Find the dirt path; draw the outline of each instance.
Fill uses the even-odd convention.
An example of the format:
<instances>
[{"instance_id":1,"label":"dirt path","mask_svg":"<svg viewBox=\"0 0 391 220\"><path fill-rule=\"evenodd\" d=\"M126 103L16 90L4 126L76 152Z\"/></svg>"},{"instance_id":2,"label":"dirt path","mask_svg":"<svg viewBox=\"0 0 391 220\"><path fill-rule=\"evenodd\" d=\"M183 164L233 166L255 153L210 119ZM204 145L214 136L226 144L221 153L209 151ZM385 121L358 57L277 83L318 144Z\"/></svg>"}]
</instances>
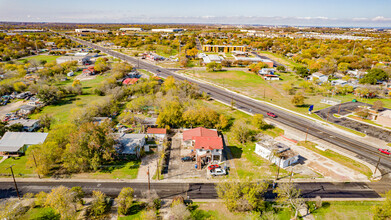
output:
<instances>
[{"instance_id":1,"label":"dirt path","mask_svg":"<svg viewBox=\"0 0 391 220\"><path fill-rule=\"evenodd\" d=\"M16 102L10 103L5 106L1 106L0 109L0 118L4 117L6 114L18 109L21 106L25 104L25 102L23 101L20 101Z\"/></svg>"},{"instance_id":2,"label":"dirt path","mask_svg":"<svg viewBox=\"0 0 391 220\"><path fill-rule=\"evenodd\" d=\"M138 172L137 179L140 180L148 180L148 176L147 171L148 173L148 168L149 166L150 179L152 180L153 177L156 172L157 168L158 155L157 153L153 153L155 154L144 156L146 157L142 158L140 166Z\"/></svg>"}]
</instances>

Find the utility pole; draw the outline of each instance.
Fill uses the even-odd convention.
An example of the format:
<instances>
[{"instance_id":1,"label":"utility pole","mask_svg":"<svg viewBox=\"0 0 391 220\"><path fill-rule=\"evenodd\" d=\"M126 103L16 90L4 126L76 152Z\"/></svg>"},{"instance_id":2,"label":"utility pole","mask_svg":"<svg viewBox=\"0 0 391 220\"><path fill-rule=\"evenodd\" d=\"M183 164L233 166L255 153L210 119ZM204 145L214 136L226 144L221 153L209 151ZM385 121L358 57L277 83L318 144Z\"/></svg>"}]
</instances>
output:
<instances>
[{"instance_id":1,"label":"utility pole","mask_svg":"<svg viewBox=\"0 0 391 220\"><path fill-rule=\"evenodd\" d=\"M338 116L340 114L340 110L341 104L339 104L338 111Z\"/></svg>"},{"instance_id":2,"label":"utility pole","mask_svg":"<svg viewBox=\"0 0 391 220\"><path fill-rule=\"evenodd\" d=\"M149 165L148 167L148 172L147 170L148 180L148 189L150 192L150 178Z\"/></svg>"},{"instance_id":3,"label":"utility pole","mask_svg":"<svg viewBox=\"0 0 391 220\"><path fill-rule=\"evenodd\" d=\"M264 101L265 99L265 87L264 89Z\"/></svg>"},{"instance_id":4,"label":"utility pole","mask_svg":"<svg viewBox=\"0 0 391 220\"><path fill-rule=\"evenodd\" d=\"M11 170L11 172L13 179L15 187L17 194L17 195L20 201L20 196L17 185L14 175L12 167L16 164L14 164L12 165L8 168L6 168Z\"/></svg>"},{"instance_id":5,"label":"utility pole","mask_svg":"<svg viewBox=\"0 0 391 220\"><path fill-rule=\"evenodd\" d=\"M32 153L34 161L37 171L38 169L35 157L34 153ZM39 180L41 178L38 171L37 172L37 176L38 174Z\"/></svg>"}]
</instances>

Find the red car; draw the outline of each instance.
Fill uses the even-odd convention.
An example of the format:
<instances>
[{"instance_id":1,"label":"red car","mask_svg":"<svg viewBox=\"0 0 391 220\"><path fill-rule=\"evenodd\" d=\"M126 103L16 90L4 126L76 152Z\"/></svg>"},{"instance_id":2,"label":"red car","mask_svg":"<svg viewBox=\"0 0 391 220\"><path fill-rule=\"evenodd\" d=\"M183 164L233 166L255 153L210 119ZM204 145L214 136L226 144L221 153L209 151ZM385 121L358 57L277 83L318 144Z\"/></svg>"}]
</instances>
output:
<instances>
[{"instance_id":1,"label":"red car","mask_svg":"<svg viewBox=\"0 0 391 220\"><path fill-rule=\"evenodd\" d=\"M274 113L270 112L267 112L267 115L271 117L276 118L277 117Z\"/></svg>"},{"instance_id":2,"label":"red car","mask_svg":"<svg viewBox=\"0 0 391 220\"><path fill-rule=\"evenodd\" d=\"M220 168L220 166L216 164L211 164L213 165L208 166L208 170L212 170L216 168Z\"/></svg>"},{"instance_id":3,"label":"red car","mask_svg":"<svg viewBox=\"0 0 391 220\"><path fill-rule=\"evenodd\" d=\"M391 153L391 151L386 149L378 149L380 152L385 154L390 155Z\"/></svg>"}]
</instances>

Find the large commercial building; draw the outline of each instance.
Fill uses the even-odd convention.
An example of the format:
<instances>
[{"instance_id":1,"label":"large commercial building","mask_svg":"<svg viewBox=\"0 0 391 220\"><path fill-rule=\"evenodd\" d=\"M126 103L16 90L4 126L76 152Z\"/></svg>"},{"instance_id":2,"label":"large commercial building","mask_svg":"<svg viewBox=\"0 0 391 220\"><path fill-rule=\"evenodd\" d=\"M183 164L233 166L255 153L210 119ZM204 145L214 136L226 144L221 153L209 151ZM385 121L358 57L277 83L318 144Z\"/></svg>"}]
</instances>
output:
<instances>
[{"instance_id":1,"label":"large commercial building","mask_svg":"<svg viewBox=\"0 0 391 220\"><path fill-rule=\"evenodd\" d=\"M143 29L141 28L121 28L118 30L123 31L135 31L135 32L139 31L143 31Z\"/></svg>"},{"instance_id":2,"label":"large commercial building","mask_svg":"<svg viewBox=\"0 0 391 220\"><path fill-rule=\"evenodd\" d=\"M217 52L215 53L221 52L228 53L234 51L240 51L244 52L248 49L247 48L246 46L241 46L223 45L203 45L202 48L203 51L206 52Z\"/></svg>"},{"instance_id":3,"label":"large commercial building","mask_svg":"<svg viewBox=\"0 0 391 220\"><path fill-rule=\"evenodd\" d=\"M184 29L178 28L167 28L165 29L151 29L152 32L163 32L172 33L177 32L184 31Z\"/></svg>"}]
</instances>

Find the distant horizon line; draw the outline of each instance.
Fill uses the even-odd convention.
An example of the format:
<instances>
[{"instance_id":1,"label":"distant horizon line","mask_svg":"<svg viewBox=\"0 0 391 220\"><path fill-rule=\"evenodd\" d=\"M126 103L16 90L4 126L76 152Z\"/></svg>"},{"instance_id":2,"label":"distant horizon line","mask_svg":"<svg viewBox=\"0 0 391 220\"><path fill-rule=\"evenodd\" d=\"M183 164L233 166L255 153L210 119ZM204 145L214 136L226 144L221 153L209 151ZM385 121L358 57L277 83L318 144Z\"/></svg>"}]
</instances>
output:
<instances>
[{"instance_id":1,"label":"distant horizon line","mask_svg":"<svg viewBox=\"0 0 391 220\"><path fill-rule=\"evenodd\" d=\"M114 25L118 24L125 25L211 25L215 26L219 25L240 26L240 25L249 26L282 27L300 27L323 28L351 28L374 29L391 29L391 27L371 26L349 26L327 25L287 25L281 24L277 25L269 24L259 24L239 23L235 23L237 24L231 23L188 23L166 22L162 23L154 22L135 22L131 23L127 22L60 22L42 21L38 22L26 21L0 21L0 24L10 23L14 23L16 24L20 23L37 24L91 24L89 25L96 24L103 24Z\"/></svg>"}]
</instances>

